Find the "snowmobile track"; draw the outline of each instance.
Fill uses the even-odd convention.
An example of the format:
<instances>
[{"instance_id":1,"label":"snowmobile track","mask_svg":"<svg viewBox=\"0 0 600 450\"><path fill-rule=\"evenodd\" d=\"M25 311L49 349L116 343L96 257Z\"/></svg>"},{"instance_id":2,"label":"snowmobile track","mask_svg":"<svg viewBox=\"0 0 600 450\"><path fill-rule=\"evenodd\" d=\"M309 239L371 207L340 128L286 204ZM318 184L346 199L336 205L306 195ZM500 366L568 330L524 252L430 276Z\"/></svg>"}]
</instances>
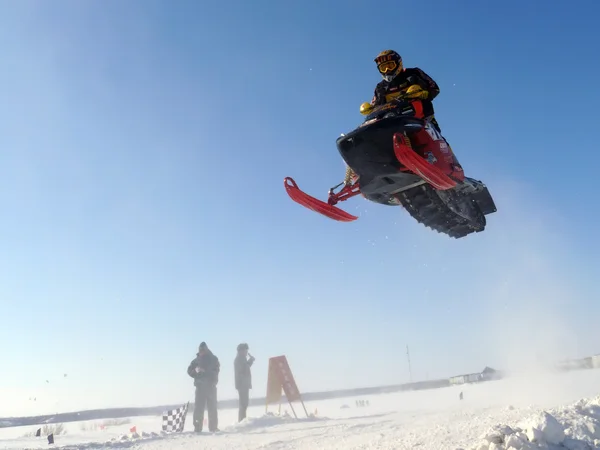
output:
<instances>
[{"instance_id":1,"label":"snowmobile track","mask_svg":"<svg viewBox=\"0 0 600 450\"><path fill-rule=\"evenodd\" d=\"M432 187L428 185L422 185L397 194L397 197L403 206L412 217L420 223L440 233L446 234L451 237L456 239L464 237L472 233L482 231L475 228L465 219L453 213L443 202Z\"/></svg>"}]
</instances>

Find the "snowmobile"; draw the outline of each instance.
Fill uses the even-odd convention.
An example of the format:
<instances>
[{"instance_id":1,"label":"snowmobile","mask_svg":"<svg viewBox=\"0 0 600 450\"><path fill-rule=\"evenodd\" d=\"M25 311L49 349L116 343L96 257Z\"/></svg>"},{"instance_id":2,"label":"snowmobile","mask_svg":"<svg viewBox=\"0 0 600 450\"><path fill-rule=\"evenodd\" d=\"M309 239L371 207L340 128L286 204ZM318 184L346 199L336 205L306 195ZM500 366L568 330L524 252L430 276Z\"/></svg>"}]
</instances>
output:
<instances>
[{"instance_id":1,"label":"snowmobile","mask_svg":"<svg viewBox=\"0 0 600 450\"><path fill-rule=\"evenodd\" d=\"M461 238L475 232L482 232L486 226L486 215L496 212L496 206L485 184L480 181L466 177L450 146L432 123L423 118L421 102L400 97L393 101L374 108L368 103L362 103L361 110L365 116L364 121L354 130L337 138L336 146L347 167L345 181L329 189L327 202L319 200L303 192L291 176L284 179L284 186L291 199L303 206L332 219L343 222L351 222L359 219L334 205L360 194L368 200L382 205L401 206L417 221L425 226L454 238Z\"/></svg>"}]
</instances>

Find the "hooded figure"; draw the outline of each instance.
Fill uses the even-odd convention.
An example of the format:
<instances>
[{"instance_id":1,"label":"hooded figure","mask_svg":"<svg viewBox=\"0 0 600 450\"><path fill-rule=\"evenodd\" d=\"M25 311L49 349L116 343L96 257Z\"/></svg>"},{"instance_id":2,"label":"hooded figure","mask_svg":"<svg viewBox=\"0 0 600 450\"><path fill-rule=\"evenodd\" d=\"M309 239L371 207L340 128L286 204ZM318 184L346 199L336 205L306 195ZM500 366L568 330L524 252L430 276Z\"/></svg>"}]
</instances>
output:
<instances>
[{"instance_id":1,"label":"hooded figure","mask_svg":"<svg viewBox=\"0 0 600 450\"><path fill-rule=\"evenodd\" d=\"M249 403L249 391L252 387L251 372L251 367L255 359L253 356L249 355L248 351L249 349L248 344L243 343L238 345L237 350L237 355L234 361L235 385L236 390L238 390L239 400L239 412L238 416L240 422L246 417L247 410Z\"/></svg>"},{"instance_id":2,"label":"hooded figure","mask_svg":"<svg viewBox=\"0 0 600 450\"><path fill-rule=\"evenodd\" d=\"M208 423L209 431L213 432L218 431L217 390L218 379L220 370L220 363L218 359L208 348L205 342L201 342L197 356L191 362L187 370L188 375L194 379L195 391L195 401L193 417L195 432L201 432L204 420L204 413L205 407L208 411Z\"/></svg>"}]
</instances>

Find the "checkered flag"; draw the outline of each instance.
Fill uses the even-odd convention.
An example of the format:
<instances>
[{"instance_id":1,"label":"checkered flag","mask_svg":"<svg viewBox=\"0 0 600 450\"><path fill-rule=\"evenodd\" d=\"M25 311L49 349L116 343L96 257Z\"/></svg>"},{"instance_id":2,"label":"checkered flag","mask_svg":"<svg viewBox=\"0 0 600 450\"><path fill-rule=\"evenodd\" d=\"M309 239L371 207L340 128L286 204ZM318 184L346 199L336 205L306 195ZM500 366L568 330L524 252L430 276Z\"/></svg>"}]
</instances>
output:
<instances>
[{"instance_id":1,"label":"checkered flag","mask_svg":"<svg viewBox=\"0 0 600 450\"><path fill-rule=\"evenodd\" d=\"M182 432L184 429L185 421L189 404L189 402L180 407L175 409L164 412L162 418L162 430L166 432Z\"/></svg>"}]
</instances>

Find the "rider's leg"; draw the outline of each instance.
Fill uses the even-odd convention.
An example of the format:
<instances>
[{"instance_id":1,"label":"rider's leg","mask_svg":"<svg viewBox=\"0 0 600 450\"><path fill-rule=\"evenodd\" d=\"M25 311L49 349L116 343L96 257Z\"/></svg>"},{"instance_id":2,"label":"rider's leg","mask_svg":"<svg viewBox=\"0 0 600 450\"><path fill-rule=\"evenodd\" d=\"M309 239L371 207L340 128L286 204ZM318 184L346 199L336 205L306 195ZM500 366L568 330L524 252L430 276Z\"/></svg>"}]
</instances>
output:
<instances>
[{"instance_id":1,"label":"rider's leg","mask_svg":"<svg viewBox=\"0 0 600 450\"><path fill-rule=\"evenodd\" d=\"M462 168L454 155L450 146L442 134L439 125L433 116L426 117L426 126L411 134L410 138L413 149L418 154L447 175L457 180L461 180L463 176Z\"/></svg>"},{"instance_id":2,"label":"rider's leg","mask_svg":"<svg viewBox=\"0 0 600 450\"><path fill-rule=\"evenodd\" d=\"M452 156L454 161L453 163L455 166L455 171L462 171L462 167L459 162L449 143L445 137L446 136L443 136L441 132L441 128L434 115L433 115L428 118L429 123L433 126L433 127L439 134L439 136L443 139L447 146L449 151Z\"/></svg>"}]
</instances>

